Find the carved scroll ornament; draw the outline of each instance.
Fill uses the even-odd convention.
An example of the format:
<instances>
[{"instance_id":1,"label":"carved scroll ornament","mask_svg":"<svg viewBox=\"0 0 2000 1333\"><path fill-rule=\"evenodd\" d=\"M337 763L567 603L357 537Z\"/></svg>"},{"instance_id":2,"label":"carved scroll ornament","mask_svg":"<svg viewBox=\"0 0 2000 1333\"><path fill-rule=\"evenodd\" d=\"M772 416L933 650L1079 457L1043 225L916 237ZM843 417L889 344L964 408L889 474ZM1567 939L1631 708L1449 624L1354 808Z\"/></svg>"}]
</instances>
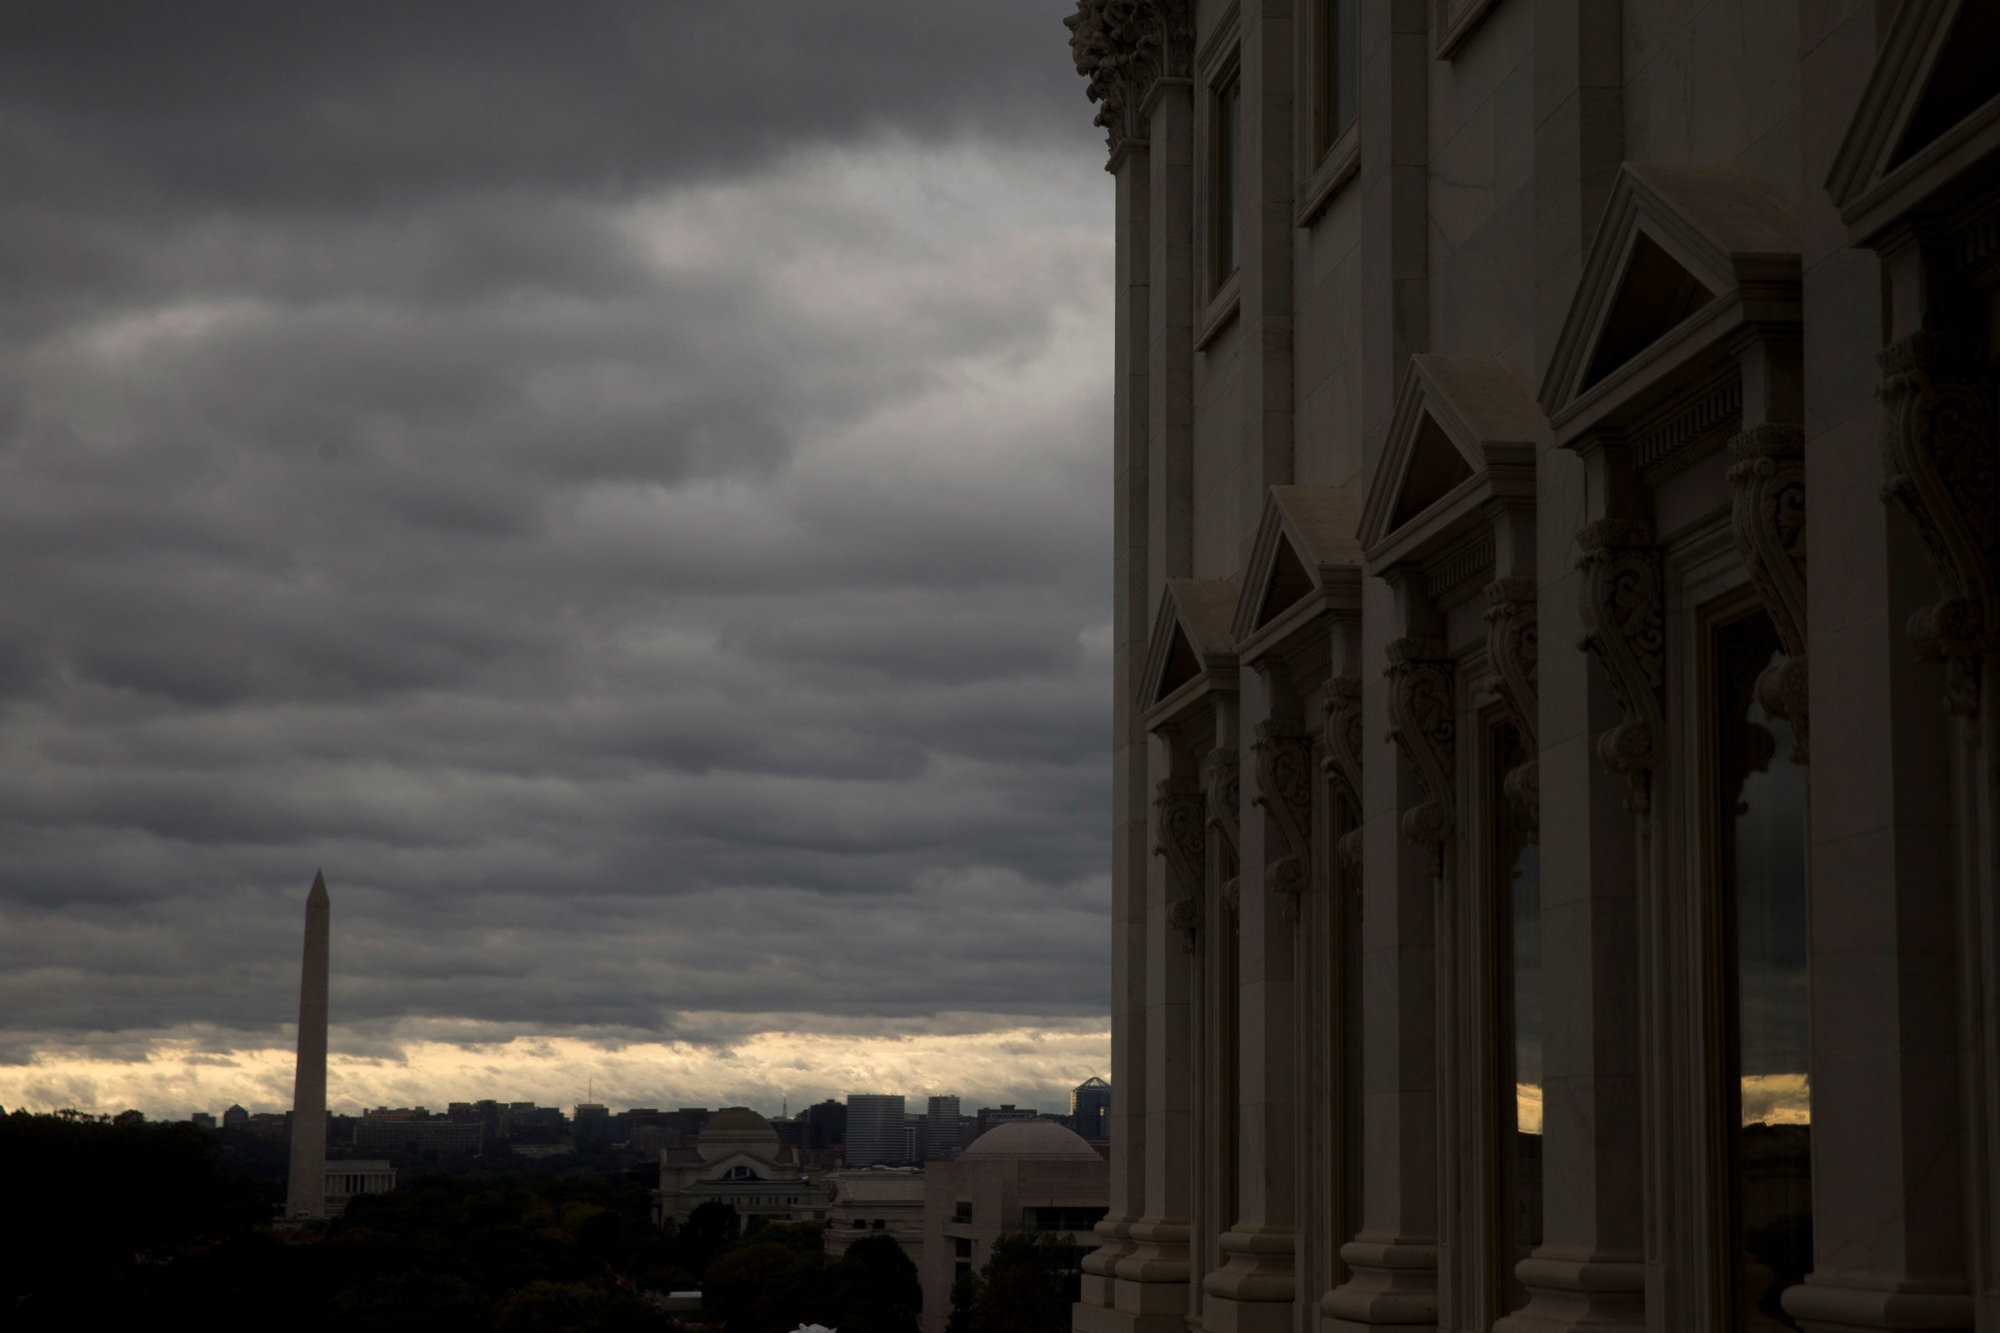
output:
<instances>
[{"instance_id":1,"label":"carved scroll ornament","mask_svg":"<svg viewBox=\"0 0 2000 1333\"><path fill-rule=\"evenodd\" d=\"M1884 499L1898 504L1915 524L1940 585L1941 600L1912 614L1907 632L1920 657L1945 663L1947 708L1962 715L1977 712L1984 659L2000 638L2000 605L1996 605L1996 529L2000 529L2000 483L1996 476L1994 401L1992 380L1981 371L1977 347L1955 334L1920 332L1883 350L1879 359L1884 376L1878 391L1884 403Z\"/></svg>"},{"instance_id":2,"label":"carved scroll ornament","mask_svg":"<svg viewBox=\"0 0 2000 1333\"><path fill-rule=\"evenodd\" d=\"M1076 13L1063 20L1072 33L1070 43L1076 71L1087 80L1087 97L1099 107L1094 123L1107 131L1107 146L1114 155L1128 142L1143 143L1148 135L1141 116L1143 101L1155 81L1163 75L1186 76L1192 52L1192 24L1189 0L1078 0Z\"/></svg>"},{"instance_id":3,"label":"carved scroll ornament","mask_svg":"<svg viewBox=\"0 0 2000 1333\"><path fill-rule=\"evenodd\" d=\"M1420 778L1426 799L1402 813L1402 829L1409 842L1431 847L1434 874L1441 869L1442 845L1454 832L1453 766L1455 727L1452 662L1446 644L1434 638L1404 637L1387 645L1390 737Z\"/></svg>"},{"instance_id":4,"label":"carved scroll ornament","mask_svg":"<svg viewBox=\"0 0 2000 1333\"><path fill-rule=\"evenodd\" d=\"M1266 884L1288 920L1296 920L1311 865L1310 835L1312 769L1308 736L1285 733L1268 721L1257 724L1257 789L1253 801L1270 815L1279 832L1282 854L1266 863Z\"/></svg>"},{"instance_id":5,"label":"carved scroll ornament","mask_svg":"<svg viewBox=\"0 0 2000 1333\"><path fill-rule=\"evenodd\" d=\"M1200 921L1205 879L1206 797L1192 778L1171 777L1158 782L1154 802L1159 839L1154 851L1166 859L1169 872L1168 916L1170 925L1183 933L1185 945L1191 952Z\"/></svg>"},{"instance_id":6,"label":"carved scroll ornament","mask_svg":"<svg viewBox=\"0 0 2000 1333\"><path fill-rule=\"evenodd\" d=\"M1628 809L1641 814L1649 809L1651 776L1663 757L1664 613L1661 557L1650 522L1611 518L1592 523L1579 532L1579 572L1583 575L1581 617L1585 632L1578 647L1591 652L1606 672L1625 721L1598 736L1597 749L1606 766L1628 780Z\"/></svg>"},{"instance_id":7,"label":"carved scroll ornament","mask_svg":"<svg viewBox=\"0 0 2000 1333\"><path fill-rule=\"evenodd\" d=\"M1783 654L1763 671L1756 682L1756 696L1768 714L1787 720L1795 734L1789 757L1802 765L1809 759L1808 677L1806 651L1806 521L1802 426L1766 422L1734 438L1729 447L1738 460L1727 473L1734 489L1733 530L1747 571L1776 630Z\"/></svg>"},{"instance_id":8,"label":"carved scroll ornament","mask_svg":"<svg viewBox=\"0 0 2000 1333\"><path fill-rule=\"evenodd\" d=\"M1361 681L1355 675L1334 676L1329 682L1323 736L1326 752L1325 769L1357 816L1361 809L1362 747ZM1353 871L1353 881L1358 891L1362 866L1362 834L1358 826L1341 835L1336 850L1338 856Z\"/></svg>"},{"instance_id":9,"label":"carved scroll ornament","mask_svg":"<svg viewBox=\"0 0 2000 1333\"><path fill-rule=\"evenodd\" d=\"M1525 842L1538 842L1539 823L1537 586L1533 579L1509 578L1497 580L1486 588L1487 656L1499 695L1521 739L1526 758L1504 776L1502 787L1511 812L1520 825Z\"/></svg>"},{"instance_id":10,"label":"carved scroll ornament","mask_svg":"<svg viewBox=\"0 0 2000 1333\"><path fill-rule=\"evenodd\" d=\"M1233 868L1239 856L1240 768L1237 751L1231 747L1216 747L1204 757L1201 767L1207 822L1219 835L1216 846L1219 858ZM1218 892L1223 908L1233 912L1238 906L1238 878L1233 872L1221 875Z\"/></svg>"}]
</instances>

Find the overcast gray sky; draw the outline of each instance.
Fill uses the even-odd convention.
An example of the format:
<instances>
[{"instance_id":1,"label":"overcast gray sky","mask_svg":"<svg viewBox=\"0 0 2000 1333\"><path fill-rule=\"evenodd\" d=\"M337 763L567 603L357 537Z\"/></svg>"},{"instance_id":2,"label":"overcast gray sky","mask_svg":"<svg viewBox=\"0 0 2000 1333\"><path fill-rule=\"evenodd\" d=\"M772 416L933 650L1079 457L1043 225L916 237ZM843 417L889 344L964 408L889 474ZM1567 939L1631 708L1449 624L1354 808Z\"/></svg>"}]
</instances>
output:
<instances>
[{"instance_id":1,"label":"overcast gray sky","mask_svg":"<svg viewBox=\"0 0 2000 1333\"><path fill-rule=\"evenodd\" d=\"M12 3L0 19L0 829L0 1103L185 1111L287 1101L304 891L322 867L334 897L335 1104L512 1094L668 1105L924 1090L1047 1102L1107 1059L1111 190L1061 22L1070 0L764 0L760 3Z\"/></svg>"}]
</instances>

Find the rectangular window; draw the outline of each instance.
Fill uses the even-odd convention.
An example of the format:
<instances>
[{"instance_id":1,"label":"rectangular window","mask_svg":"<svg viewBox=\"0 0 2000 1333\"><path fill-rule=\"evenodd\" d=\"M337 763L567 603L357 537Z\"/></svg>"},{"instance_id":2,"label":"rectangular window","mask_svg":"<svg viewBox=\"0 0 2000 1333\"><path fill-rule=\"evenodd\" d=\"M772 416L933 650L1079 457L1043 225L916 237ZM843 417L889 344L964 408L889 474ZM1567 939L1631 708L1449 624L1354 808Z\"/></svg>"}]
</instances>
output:
<instances>
[{"instance_id":1,"label":"rectangular window","mask_svg":"<svg viewBox=\"0 0 2000 1333\"><path fill-rule=\"evenodd\" d=\"M953 1242L955 1258L970 1259L972 1255L972 1240L968 1238L954 1238Z\"/></svg>"},{"instance_id":2,"label":"rectangular window","mask_svg":"<svg viewBox=\"0 0 2000 1333\"><path fill-rule=\"evenodd\" d=\"M1711 903L1721 956L1725 1049L1721 1112L1729 1153L1728 1208L1733 1257L1732 1299L1734 1328L1796 1328L1778 1301L1783 1290L1800 1282L1811 1265L1809 1020L1807 954L1808 930L1804 837L1806 773L1790 756L1795 737L1787 721L1767 713L1758 699L1758 679L1783 653L1770 618L1759 608L1709 619L1706 740L1709 748L1708 841L1713 866Z\"/></svg>"},{"instance_id":3,"label":"rectangular window","mask_svg":"<svg viewBox=\"0 0 2000 1333\"><path fill-rule=\"evenodd\" d=\"M1541 1243L1543 1224L1542 1189L1543 1103L1540 944L1539 849L1506 791L1507 778L1528 760L1517 728L1498 711L1488 714L1483 725L1483 807L1487 832L1487 920L1491 951L1485 971L1492 979L1497 1085L1494 1089L1499 1205L1503 1226L1496 1235L1494 1280L1506 1310L1525 1306L1528 1297L1514 1270Z\"/></svg>"},{"instance_id":4,"label":"rectangular window","mask_svg":"<svg viewBox=\"0 0 2000 1333\"><path fill-rule=\"evenodd\" d=\"M1238 270L1240 254L1240 165L1241 97L1240 76L1233 70L1213 93L1210 119L1213 142L1211 156L1211 286L1218 288Z\"/></svg>"},{"instance_id":5,"label":"rectangular window","mask_svg":"<svg viewBox=\"0 0 2000 1333\"><path fill-rule=\"evenodd\" d=\"M1316 0L1314 11L1314 162L1322 161L1354 119L1358 103L1358 15L1359 0Z\"/></svg>"},{"instance_id":6,"label":"rectangular window","mask_svg":"<svg viewBox=\"0 0 2000 1333\"><path fill-rule=\"evenodd\" d=\"M972 1203L968 1201L956 1201L953 1219L954 1223L968 1223L972 1221Z\"/></svg>"}]
</instances>

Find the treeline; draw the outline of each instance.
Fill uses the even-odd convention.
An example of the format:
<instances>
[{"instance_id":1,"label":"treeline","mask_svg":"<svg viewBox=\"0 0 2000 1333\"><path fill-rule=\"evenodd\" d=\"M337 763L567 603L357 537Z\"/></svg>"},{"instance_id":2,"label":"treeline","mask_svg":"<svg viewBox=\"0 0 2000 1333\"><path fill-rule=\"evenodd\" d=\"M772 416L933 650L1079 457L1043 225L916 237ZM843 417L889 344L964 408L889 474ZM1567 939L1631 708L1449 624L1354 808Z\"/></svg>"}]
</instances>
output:
<instances>
[{"instance_id":1,"label":"treeline","mask_svg":"<svg viewBox=\"0 0 2000 1333\"><path fill-rule=\"evenodd\" d=\"M0 1170L10 1207L0 1210L0 1328L17 1331L172 1325L259 1327L275 1318L295 1329L443 1333L640 1333L705 1326L727 1333L782 1333L813 1322L848 1333L918 1333L921 1290L916 1268L890 1236L871 1233L830 1262L818 1224L741 1227L728 1205L705 1204L680 1228L663 1231L651 1223L651 1179L584 1174L483 1179L428 1174L388 1194L355 1198L340 1218L303 1228L273 1228L281 1188L230 1170L215 1135L187 1124L17 1113L0 1116ZM1043 1236L1004 1237L984 1275L963 1279L952 1294L950 1333L1063 1333L1075 1295L1075 1251ZM702 1290L701 1313L667 1314L667 1292Z\"/></svg>"}]
</instances>

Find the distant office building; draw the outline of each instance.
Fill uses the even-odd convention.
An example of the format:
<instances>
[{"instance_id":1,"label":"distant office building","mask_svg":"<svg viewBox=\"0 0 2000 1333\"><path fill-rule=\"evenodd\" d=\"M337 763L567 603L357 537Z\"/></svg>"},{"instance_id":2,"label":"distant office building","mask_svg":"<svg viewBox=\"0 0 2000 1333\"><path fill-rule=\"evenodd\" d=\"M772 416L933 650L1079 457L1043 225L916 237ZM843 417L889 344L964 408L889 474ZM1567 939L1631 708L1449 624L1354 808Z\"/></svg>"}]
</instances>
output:
<instances>
[{"instance_id":1,"label":"distant office building","mask_svg":"<svg viewBox=\"0 0 2000 1333\"><path fill-rule=\"evenodd\" d=\"M805 1148L824 1151L843 1147L846 1137L846 1108L841 1102L830 1099L803 1109L799 1114L799 1118L809 1123L810 1129Z\"/></svg>"},{"instance_id":2,"label":"distant office building","mask_svg":"<svg viewBox=\"0 0 2000 1333\"><path fill-rule=\"evenodd\" d=\"M982 1136L998 1125L1011 1122L1037 1119L1039 1114L1034 1108L1018 1108L1012 1104L1004 1104L999 1107L981 1108L977 1113L977 1131L975 1138Z\"/></svg>"},{"instance_id":3,"label":"distant office building","mask_svg":"<svg viewBox=\"0 0 2000 1333\"><path fill-rule=\"evenodd\" d=\"M223 1129L240 1129L247 1128L250 1118L250 1113L240 1105L232 1104L223 1114L221 1123Z\"/></svg>"},{"instance_id":4,"label":"distant office building","mask_svg":"<svg viewBox=\"0 0 2000 1333\"><path fill-rule=\"evenodd\" d=\"M289 1131L289 1113L256 1113L248 1117L246 1128L252 1133L274 1137L286 1136Z\"/></svg>"},{"instance_id":5,"label":"distant office building","mask_svg":"<svg viewBox=\"0 0 2000 1333\"><path fill-rule=\"evenodd\" d=\"M211 1113L197 1111L191 1114L190 1121L195 1127L212 1130L216 1128L217 1124L215 1116Z\"/></svg>"},{"instance_id":6,"label":"distant office building","mask_svg":"<svg viewBox=\"0 0 2000 1333\"><path fill-rule=\"evenodd\" d=\"M850 1167L905 1160L908 1156L905 1126L905 1099L902 1095L852 1094L846 1100L846 1161Z\"/></svg>"},{"instance_id":7,"label":"distant office building","mask_svg":"<svg viewBox=\"0 0 2000 1333\"><path fill-rule=\"evenodd\" d=\"M445 1117L424 1116L419 1119L405 1111L367 1112L354 1128L353 1143L356 1147L381 1151L433 1152L443 1156L471 1156L479 1154L483 1147L483 1126L477 1122L458 1122Z\"/></svg>"},{"instance_id":8,"label":"distant office building","mask_svg":"<svg viewBox=\"0 0 2000 1333\"><path fill-rule=\"evenodd\" d=\"M956 1155L959 1148L960 1099L956 1096L932 1096L928 1097L922 1157L926 1159L946 1158Z\"/></svg>"},{"instance_id":9,"label":"distant office building","mask_svg":"<svg viewBox=\"0 0 2000 1333\"><path fill-rule=\"evenodd\" d=\"M1074 1131L1086 1140L1097 1141L1109 1140L1109 1117L1112 1093L1111 1085L1101 1078L1093 1076L1072 1090L1070 1101L1070 1114Z\"/></svg>"},{"instance_id":10,"label":"distant office building","mask_svg":"<svg viewBox=\"0 0 2000 1333\"><path fill-rule=\"evenodd\" d=\"M1002 1234L1023 1231L1055 1232L1072 1246L1075 1259L1101 1242L1092 1228L1108 1212L1110 1163L1071 1131L1031 1115L1026 1121L1003 1122L980 1138L955 1161L931 1163L925 1170L922 1256L919 1267L923 1290L922 1327L925 1333L942 1333L951 1310L950 1291L956 1278L978 1272L990 1258L992 1243Z\"/></svg>"},{"instance_id":11,"label":"distant office building","mask_svg":"<svg viewBox=\"0 0 2000 1333\"><path fill-rule=\"evenodd\" d=\"M604 1140L609 1138L611 1117L608 1106L594 1103L582 1103L574 1105L571 1124L572 1134L578 1140Z\"/></svg>"}]
</instances>

